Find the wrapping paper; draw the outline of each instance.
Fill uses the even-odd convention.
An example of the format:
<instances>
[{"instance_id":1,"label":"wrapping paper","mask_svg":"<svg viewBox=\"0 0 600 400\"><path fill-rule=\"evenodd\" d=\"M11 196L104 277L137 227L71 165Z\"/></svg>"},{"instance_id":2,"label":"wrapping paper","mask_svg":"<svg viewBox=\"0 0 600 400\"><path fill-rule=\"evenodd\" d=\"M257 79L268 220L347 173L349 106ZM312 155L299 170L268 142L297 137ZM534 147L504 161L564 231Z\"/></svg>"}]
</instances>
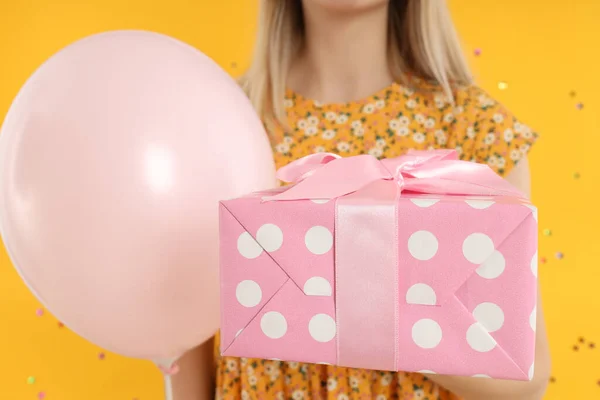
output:
<instances>
[{"instance_id":1,"label":"wrapping paper","mask_svg":"<svg viewBox=\"0 0 600 400\"><path fill-rule=\"evenodd\" d=\"M458 161L455 152L413 152L396 159L379 161L366 155L344 159L330 154L304 158L279 171L280 178L294 185L220 202L221 306L222 310L221 349L222 355L341 365L346 367L528 380L533 376L537 278L537 211L519 192L482 165Z\"/></svg>"}]
</instances>

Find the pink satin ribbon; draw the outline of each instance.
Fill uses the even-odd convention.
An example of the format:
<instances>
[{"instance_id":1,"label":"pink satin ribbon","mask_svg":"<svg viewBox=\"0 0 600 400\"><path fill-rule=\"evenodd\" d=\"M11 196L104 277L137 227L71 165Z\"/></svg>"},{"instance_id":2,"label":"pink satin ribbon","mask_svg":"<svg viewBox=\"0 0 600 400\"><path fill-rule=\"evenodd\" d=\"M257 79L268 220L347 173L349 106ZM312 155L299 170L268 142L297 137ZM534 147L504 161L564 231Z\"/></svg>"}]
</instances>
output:
<instances>
[{"instance_id":1,"label":"pink satin ribbon","mask_svg":"<svg viewBox=\"0 0 600 400\"><path fill-rule=\"evenodd\" d=\"M322 153L311 155L292 162L278 171L277 176L282 182L293 183L281 192L262 199L268 201L316 199L336 199L335 232L335 257L337 344L337 365L382 370L398 370L398 342L399 314L397 235L398 231L397 205L399 197L405 192L447 195L508 196L523 198L523 194L485 165L458 160L457 151L449 150L431 151L412 151L400 157L380 160L368 155L343 158L334 154Z\"/></svg>"}]
</instances>

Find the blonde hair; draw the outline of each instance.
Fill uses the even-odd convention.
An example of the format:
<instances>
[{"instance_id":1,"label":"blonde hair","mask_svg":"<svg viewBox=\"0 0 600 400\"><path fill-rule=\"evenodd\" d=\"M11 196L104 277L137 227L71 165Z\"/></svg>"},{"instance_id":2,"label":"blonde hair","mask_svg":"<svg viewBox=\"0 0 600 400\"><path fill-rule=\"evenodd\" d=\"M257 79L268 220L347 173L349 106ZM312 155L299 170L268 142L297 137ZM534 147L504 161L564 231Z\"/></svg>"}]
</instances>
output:
<instances>
[{"instance_id":1,"label":"blonde hair","mask_svg":"<svg viewBox=\"0 0 600 400\"><path fill-rule=\"evenodd\" d=\"M465 58L447 6L443 0L389 0L388 34L390 70L395 80L407 84L407 73L438 83L451 100L453 85L468 85L472 83L472 76ZM242 86L256 110L268 127L275 122L286 125L283 101L285 95L288 72L293 58L302 47L304 34L304 20L301 0L262 0L259 16L258 33L251 66L247 72L241 79Z\"/></svg>"}]
</instances>

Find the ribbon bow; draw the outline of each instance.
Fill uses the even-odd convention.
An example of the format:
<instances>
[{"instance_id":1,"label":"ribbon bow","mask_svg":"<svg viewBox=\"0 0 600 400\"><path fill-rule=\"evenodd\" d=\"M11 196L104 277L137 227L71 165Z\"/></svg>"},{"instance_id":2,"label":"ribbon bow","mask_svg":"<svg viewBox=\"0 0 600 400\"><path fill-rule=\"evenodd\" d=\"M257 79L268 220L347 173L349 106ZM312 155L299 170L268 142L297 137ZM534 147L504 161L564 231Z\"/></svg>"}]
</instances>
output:
<instances>
[{"instance_id":1,"label":"ribbon bow","mask_svg":"<svg viewBox=\"0 0 600 400\"><path fill-rule=\"evenodd\" d=\"M288 189L275 195L262 198L268 200L333 199L353 193L378 180L395 181L402 192L408 192L447 195L508 196L523 198L523 194L486 165L459 160L457 152L453 150L434 150L432 151L410 151L405 155L394 158L379 160L369 154L345 158L329 153L320 153L307 156L294 161L278 170L276 178L287 183L294 183Z\"/></svg>"}]
</instances>

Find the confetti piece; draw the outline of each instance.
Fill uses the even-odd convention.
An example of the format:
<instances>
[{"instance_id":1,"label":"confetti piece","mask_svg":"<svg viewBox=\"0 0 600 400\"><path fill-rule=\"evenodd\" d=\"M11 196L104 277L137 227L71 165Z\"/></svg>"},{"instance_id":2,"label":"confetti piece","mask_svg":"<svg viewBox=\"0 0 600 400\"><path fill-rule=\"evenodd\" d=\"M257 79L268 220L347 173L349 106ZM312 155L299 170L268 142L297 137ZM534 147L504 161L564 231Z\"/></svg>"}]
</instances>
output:
<instances>
[{"instance_id":1,"label":"confetti piece","mask_svg":"<svg viewBox=\"0 0 600 400\"><path fill-rule=\"evenodd\" d=\"M475 57L476 56L477 56L481 55L482 51L482 50L478 48L474 50Z\"/></svg>"},{"instance_id":2,"label":"confetti piece","mask_svg":"<svg viewBox=\"0 0 600 400\"><path fill-rule=\"evenodd\" d=\"M577 172L573 174L573 178L575 179L579 179L580 177L580 173Z\"/></svg>"},{"instance_id":3,"label":"confetti piece","mask_svg":"<svg viewBox=\"0 0 600 400\"><path fill-rule=\"evenodd\" d=\"M549 229L544 229L543 233L545 237L546 236L550 236L552 235L552 231Z\"/></svg>"},{"instance_id":4,"label":"confetti piece","mask_svg":"<svg viewBox=\"0 0 600 400\"><path fill-rule=\"evenodd\" d=\"M557 252L556 254L556 258L558 259L562 259L564 258L564 254L561 252Z\"/></svg>"},{"instance_id":5,"label":"confetti piece","mask_svg":"<svg viewBox=\"0 0 600 400\"><path fill-rule=\"evenodd\" d=\"M507 82L501 81L499 82L498 83L498 87L500 90L504 90L508 88L508 86Z\"/></svg>"},{"instance_id":6,"label":"confetti piece","mask_svg":"<svg viewBox=\"0 0 600 400\"><path fill-rule=\"evenodd\" d=\"M42 400L45 399L46 395L45 392L39 392L38 395L38 399Z\"/></svg>"},{"instance_id":7,"label":"confetti piece","mask_svg":"<svg viewBox=\"0 0 600 400\"><path fill-rule=\"evenodd\" d=\"M580 348L576 345L574 346L573 347L573 351L578 351L579 349Z\"/></svg>"},{"instance_id":8,"label":"confetti piece","mask_svg":"<svg viewBox=\"0 0 600 400\"><path fill-rule=\"evenodd\" d=\"M585 343L585 338L581 337L578 339L580 343Z\"/></svg>"},{"instance_id":9,"label":"confetti piece","mask_svg":"<svg viewBox=\"0 0 600 400\"><path fill-rule=\"evenodd\" d=\"M556 378L551 376L550 378L550 382L553 383L557 382L556 381Z\"/></svg>"},{"instance_id":10,"label":"confetti piece","mask_svg":"<svg viewBox=\"0 0 600 400\"><path fill-rule=\"evenodd\" d=\"M540 260L541 263L544 264L548 261L547 260L546 257L541 257Z\"/></svg>"},{"instance_id":11,"label":"confetti piece","mask_svg":"<svg viewBox=\"0 0 600 400\"><path fill-rule=\"evenodd\" d=\"M102 352L98 354L99 361L100 360L104 360L106 358L105 353Z\"/></svg>"},{"instance_id":12,"label":"confetti piece","mask_svg":"<svg viewBox=\"0 0 600 400\"><path fill-rule=\"evenodd\" d=\"M583 103L578 103L577 102L576 107L578 110L582 110L584 106Z\"/></svg>"},{"instance_id":13,"label":"confetti piece","mask_svg":"<svg viewBox=\"0 0 600 400\"><path fill-rule=\"evenodd\" d=\"M237 63L236 62L232 62L231 65L232 68L237 68Z\"/></svg>"},{"instance_id":14,"label":"confetti piece","mask_svg":"<svg viewBox=\"0 0 600 400\"><path fill-rule=\"evenodd\" d=\"M36 315L39 317L42 317L44 314L44 310L40 308L41 309L37 309L36 311Z\"/></svg>"},{"instance_id":15,"label":"confetti piece","mask_svg":"<svg viewBox=\"0 0 600 400\"><path fill-rule=\"evenodd\" d=\"M65 325L61 322L58 322L58 326L59 328L63 328L64 326Z\"/></svg>"},{"instance_id":16,"label":"confetti piece","mask_svg":"<svg viewBox=\"0 0 600 400\"><path fill-rule=\"evenodd\" d=\"M569 92L570 97L576 97L576 92L574 91L570 91L572 92Z\"/></svg>"},{"instance_id":17,"label":"confetti piece","mask_svg":"<svg viewBox=\"0 0 600 400\"><path fill-rule=\"evenodd\" d=\"M27 382L29 385L33 385L34 384L36 380L35 377L31 376L27 378Z\"/></svg>"},{"instance_id":18,"label":"confetti piece","mask_svg":"<svg viewBox=\"0 0 600 400\"><path fill-rule=\"evenodd\" d=\"M593 343L589 343L589 348L591 349L595 349L596 345L595 347L595 343L591 342Z\"/></svg>"}]
</instances>

